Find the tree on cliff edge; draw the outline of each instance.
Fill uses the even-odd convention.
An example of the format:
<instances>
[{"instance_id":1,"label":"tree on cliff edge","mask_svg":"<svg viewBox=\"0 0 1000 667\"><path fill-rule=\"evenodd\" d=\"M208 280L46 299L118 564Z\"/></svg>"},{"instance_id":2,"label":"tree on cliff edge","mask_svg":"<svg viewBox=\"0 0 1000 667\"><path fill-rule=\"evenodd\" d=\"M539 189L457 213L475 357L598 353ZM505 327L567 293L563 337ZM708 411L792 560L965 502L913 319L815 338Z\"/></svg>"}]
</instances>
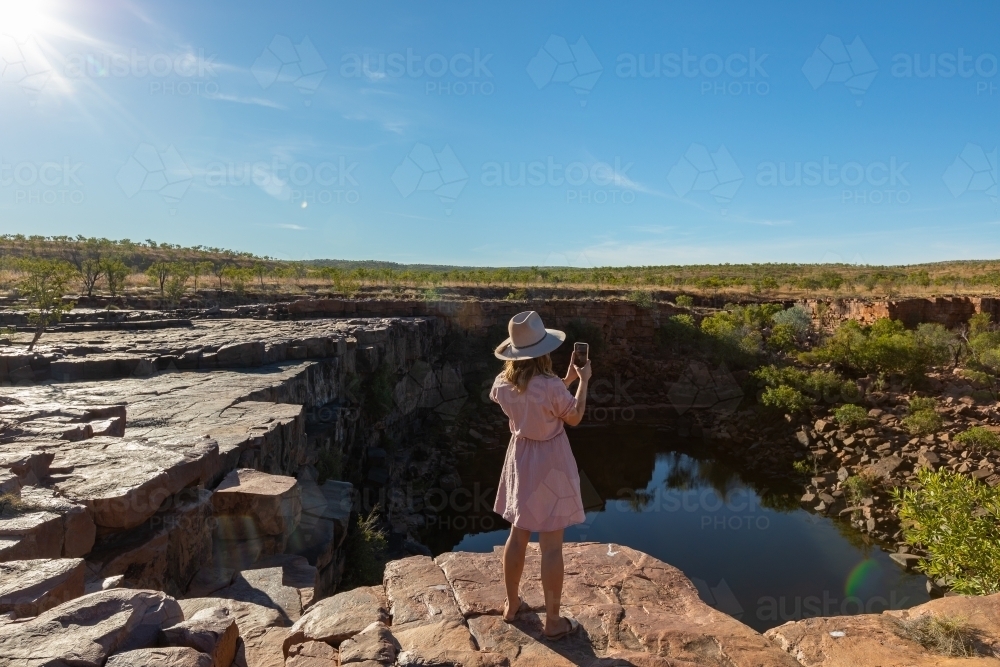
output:
<instances>
[{"instance_id":1,"label":"tree on cliff edge","mask_svg":"<svg viewBox=\"0 0 1000 667\"><path fill-rule=\"evenodd\" d=\"M47 327L60 321L64 313L72 309L74 304L70 302L64 302L63 297L74 274L74 267L66 262L32 258L22 260L20 268L24 275L18 286L20 292L26 299L30 308L34 309L29 315L29 320L36 328L34 336L28 347L30 353Z\"/></svg>"}]
</instances>

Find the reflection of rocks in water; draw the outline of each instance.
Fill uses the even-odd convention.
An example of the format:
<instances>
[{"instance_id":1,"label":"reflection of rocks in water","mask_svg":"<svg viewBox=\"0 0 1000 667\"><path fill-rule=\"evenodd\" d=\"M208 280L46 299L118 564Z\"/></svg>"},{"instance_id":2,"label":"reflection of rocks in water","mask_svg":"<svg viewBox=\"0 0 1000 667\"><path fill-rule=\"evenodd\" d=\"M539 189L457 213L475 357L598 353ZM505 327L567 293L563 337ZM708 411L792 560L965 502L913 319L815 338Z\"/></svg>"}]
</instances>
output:
<instances>
[{"instance_id":1,"label":"reflection of rocks in water","mask_svg":"<svg viewBox=\"0 0 1000 667\"><path fill-rule=\"evenodd\" d=\"M691 409L703 409L727 415L734 413L745 394L739 384L723 363L714 371L701 362L692 361L678 380L671 385L668 391L668 398L680 416Z\"/></svg>"}]
</instances>

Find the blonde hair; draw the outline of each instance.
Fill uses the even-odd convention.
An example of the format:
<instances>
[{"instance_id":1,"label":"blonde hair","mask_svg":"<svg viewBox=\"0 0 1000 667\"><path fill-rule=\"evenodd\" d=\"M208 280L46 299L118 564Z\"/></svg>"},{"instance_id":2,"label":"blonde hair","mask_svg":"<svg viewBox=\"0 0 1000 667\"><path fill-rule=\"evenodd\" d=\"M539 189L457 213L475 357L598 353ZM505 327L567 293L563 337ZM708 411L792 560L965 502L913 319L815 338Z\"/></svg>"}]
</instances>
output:
<instances>
[{"instance_id":1,"label":"blonde hair","mask_svg":"<svg viewBox=\"0 0 1000 667\"><path fill-rule=\"evenodd\" d=\"M501 374L504 380L515 386L518 392L523 393L527 388L532 378L536 375L554 377L550 354L539 357L525 360L506 360Z\"/></svg>"}]
</instances>

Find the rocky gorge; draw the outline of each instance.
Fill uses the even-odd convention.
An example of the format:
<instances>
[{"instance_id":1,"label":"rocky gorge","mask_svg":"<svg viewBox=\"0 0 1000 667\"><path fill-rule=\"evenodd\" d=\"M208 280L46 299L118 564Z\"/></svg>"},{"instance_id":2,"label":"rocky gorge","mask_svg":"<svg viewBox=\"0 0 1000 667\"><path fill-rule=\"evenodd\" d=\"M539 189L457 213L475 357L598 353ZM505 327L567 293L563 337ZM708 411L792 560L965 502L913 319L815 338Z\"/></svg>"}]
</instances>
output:
<instances>
[{"instance_id":1,"label":"rocky gorge","mask_svg":"<svg viewBox=\"0 0 1000 667\"><path fill-rule=\"evenodd\" d=\"M938 375L946 429L930 439L910 437L901 426L905 392L891 388L869 396L870 425L852 432L822 415L775 422L740 409L748 377L664 350L656 334L662 320L679 311L668 303L646 308L625 301L467 302L435 306L318 299L193 314L158 314L103 323L96 316L48 333L32 355L11 344L0 357L0 491L4 499L0 538L0 664L23 665L493 665L842 665L1000 664L1000 597L948 596L904 612L798 621L760 634L702 602L690 581L678 569L621 545L581 544L568 548L565 605L584 625L582 634L558 645L539 641L537 557L529 560L525 597L531 609L510 626L500 621L500 560L493 554L445 553L433 558L420 537L436 511L421 500L430 489L449 495L464 485L456 464L482 447L503 445L505 424L480 395L495 370L484 358L509 315L532 306L576 339L599 336L605 382L599 386L588 419L647 419L775 478L788 477L790 461L808 461L816 474L804 483L802 503L817 513L846 517L893 552L905 568L920 558L902 545L888 499L877 494L851 503L843 481L867 469L888 481L906 483L920 467L953 469L995 486L1000 480L997 455L957 447L952 435L969 424L1000 425L996 405L977 400L959 377ZM346 541L358 517L377 507L389 535L390 562L379 585L345 588ZM980 658L946 659L895 630L898 619L937 613L966 616L974 626Z\"/></svg>"}]
</instances>

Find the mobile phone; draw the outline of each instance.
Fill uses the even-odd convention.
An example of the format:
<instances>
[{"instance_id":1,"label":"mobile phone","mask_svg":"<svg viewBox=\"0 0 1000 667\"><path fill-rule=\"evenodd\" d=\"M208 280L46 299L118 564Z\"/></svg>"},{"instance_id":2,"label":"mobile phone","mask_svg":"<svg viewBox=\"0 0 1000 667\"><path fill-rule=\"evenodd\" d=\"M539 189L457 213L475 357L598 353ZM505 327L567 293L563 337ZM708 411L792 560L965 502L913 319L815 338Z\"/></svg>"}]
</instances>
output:
<instances>
[{"instance_id":1,"label":"mobile phone","mask_svg":"<svg viewBox=\"0 0 1000 667\"><path fill-rule=\"evenodd\" d=\"M589 344L580 342L574 344L573 358L575 366L582 367L588 362L589 350Z\"/></svg>"}]
</instances>

